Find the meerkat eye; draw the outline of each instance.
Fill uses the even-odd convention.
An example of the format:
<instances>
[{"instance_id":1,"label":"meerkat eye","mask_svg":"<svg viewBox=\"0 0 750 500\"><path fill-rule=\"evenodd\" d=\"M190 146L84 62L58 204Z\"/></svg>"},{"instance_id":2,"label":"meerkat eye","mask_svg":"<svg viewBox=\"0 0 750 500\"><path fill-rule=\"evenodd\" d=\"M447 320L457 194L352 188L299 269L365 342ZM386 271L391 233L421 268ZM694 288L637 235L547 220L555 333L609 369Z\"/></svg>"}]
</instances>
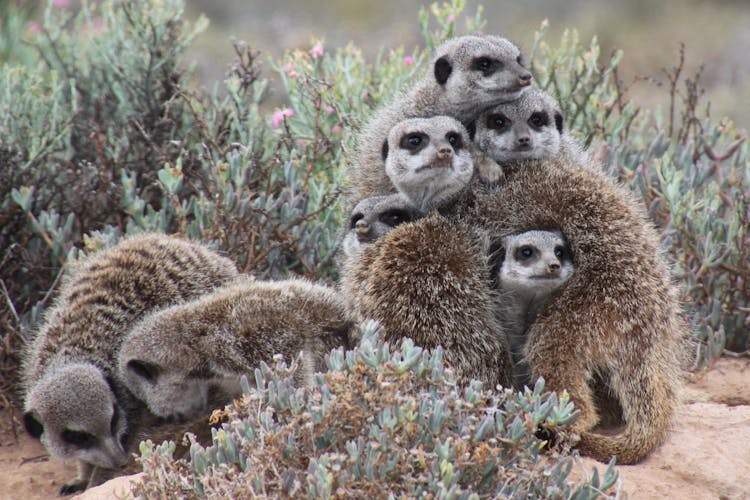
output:
<instances>
[{"instance_id":1,"label":"meerkat eye","mask_svg":"<svg viewBox=\"0 0 750 500\"><path fill-rule=\"evenodd\" d=\"M554 253L557 258L563 260L561 259L565 258L566 253L564 248L559 246L558 246L554 248Z\"/></svg>"},{"instance_id":2,"label":"meerkat eye","mask_svg":"<svg viewBox=\"0 0 750 500\"><path fill-rule=\"evenodd\" d=\"M549 118L545 112L533 112L528 121L528 124L536 128L540 128L549 125Z\"/></svg>"},{"instance_id":3,"label":"meerkat eye","mask_svg":"<svg viewBox=\"0 0 750 500\"><path fill-rule=\"evenodd\" d=\"M522 55L519 55L516 59L516 61L519 65L523 67L524 65L523 59Z\"/></svg>"},{"instance_id":4,"label":"meerkat eye","mask_svg":"<svg viewBox=\"0 0 750 500\"><path fill-rule=\"evenodd\" d=\"M158 367L152 364L138 360L132 360L127 363L127 369L131 371L136 375L142 378L151 383L155 382L158 377L159 373Z\"/></svg>"},{"instance_id":5,"label":"meerkat eye","mask_svg":"<svg viewBox=\"0 0 750 500\"><path fill-rule=\"evenodd\" d=\"M516 258L520 261L526 260L531 258L534 254L534 248L527 245L525 245L518 248L516 252Z\"/></svg>"},{"instance_id":6,"label":"meerkat eye","mask_svg":"<svg viewBox=\"0 0 750 500\"><path fill-rule=\"evenodd\" d=\"M410 214L407 211L399 209L393 209L384 212L379 215L379 221L391 227L395 227L411 220Z\"/></svg>"},{"instance_id":7,"label":"meerkat eye","mask_svg":"<svg viewBox=\"0 0 750 500\"><path fill-rule=\"evenodd\" d=\"M356 223L360 220L364 219L364 214L360 213L355 213L351 218L349 227L351 229L355 227Z\"/></svg>"},{"instance_id":8,"label":"meerkat eye","mask_svg":"<svg viewBox=\"0 0 750 500\"><path fill-rule=\"evenodd\" d=\"M97 440L95 436L87 432L77 431L67 429L62 432L62 438L66 443L85 449L91 448L96 445Z\"/></svg>"},{"instance_id":9,"label":"meerkat eye","mask_svg":"<svg viewBox=\"0 0 750 500\"><path fill-rule=\"evenodd\" d=\"M408 134L403 137L400 142L400 148L412 151L416 151L420 149L426 145L429 139L425 134L421 133L411 133L413 134Z\"/></svg>"},{"instance_id":10,"label":"meerkat eye","mask_svg":"<svg viewBox=\"0 0 750 500\"><path fill-rule=\"evenodd\" d=\"M495 113L488 116L487 121L487 128L494 130L503 131L510 126L510 120L504 115L499 113Z\"/></svg>"},{"instance_id":11,"label":"meerkat eye","mask_svg":"<svg viewBox=\"0 0 750 500\"><path fill-rule=\"evenodd\" d=\"M463 147L463 143L461 135L455 132L450 132L446 134L446 138L450 145L456 150L457 150Z\"/></svg>"},{"instance_id":12,"label":"meerkat eye","mask_svg":"<svg viewBox=\"0 0 750 500\"><path fill-rule=\"evenodd\" d=\"M503 65L502 62L488 57L477 57L472 62L472 69L476 71L481 71L485 76L489 76L498 70L502 69Z\"/></svg>"}]
</instances>

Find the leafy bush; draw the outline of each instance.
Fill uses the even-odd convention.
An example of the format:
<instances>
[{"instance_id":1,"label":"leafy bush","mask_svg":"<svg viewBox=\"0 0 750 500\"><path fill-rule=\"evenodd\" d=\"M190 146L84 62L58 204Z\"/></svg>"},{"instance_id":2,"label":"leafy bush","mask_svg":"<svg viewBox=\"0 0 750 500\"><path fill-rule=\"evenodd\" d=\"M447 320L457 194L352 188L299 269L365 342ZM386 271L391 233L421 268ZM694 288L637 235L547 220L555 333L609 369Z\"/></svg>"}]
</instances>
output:
<instances>
[{"instance_id":1,"label":"leafy bush","mask_svg":"<svg viewBox=\"0 0 750 500\"><path fill-rule=\"evenodd\" d=\"M144 478L132 491L145 498L240 498L260 496L304 496L314 498L380 498L391 497L478 498L482 496L517 498L592 498L605 496L618 478L612 463L601 478L597 475L576 484L567 479L573 465L571 457L545 461L539 452L548 442L536 438L537 428L557 432L576 416L566 396L543 392L543 380L522 395L483 389L478 381L465 388L458 386L452 373L442 365L442 350L425 351L406 339L395 349L379 340L375 322L362 326L362 343L352 351L334 350L330 356L328 373L318 374L314 390L294 389L291 371L282 363L271 369L264 365L255 371L255 387L246 386L244 396L226 408L223 415L227 422L213 432L213 443L206 448L194 442L190 448L191 461L173 461L174 442L155 447L150 441L141 444Z\"/></svg>"}]
</instances>

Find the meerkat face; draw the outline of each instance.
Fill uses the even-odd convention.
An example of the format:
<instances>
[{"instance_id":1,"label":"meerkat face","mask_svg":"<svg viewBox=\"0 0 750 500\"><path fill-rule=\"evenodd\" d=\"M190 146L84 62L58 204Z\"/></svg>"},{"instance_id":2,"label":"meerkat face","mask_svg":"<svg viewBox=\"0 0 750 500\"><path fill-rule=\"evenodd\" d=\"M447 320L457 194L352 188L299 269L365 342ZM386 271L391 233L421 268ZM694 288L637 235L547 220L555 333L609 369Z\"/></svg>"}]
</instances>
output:
<instances>
[{"instance_id":1,"label":"meerkat face","mask_svg":"<svg viewBox=\"0 0 750 500\"><path fill-rule=\"evenodd\" d=\"M522 233L503 237L501 242L505 251L505 257L498 276L501 287L505 290L511 290L518 293L534 295L543 295L555 290L568 280L574 269L570 253L561 231L552 231L533 230Z\"/></svg>"},{"instance_id":2,"label":"meerkat face","mask_svg":"<svg viewBox=\"0 0 750 500\"><path fill-rule=\"evenodd\" d=\"M128 454L122 445L126 431L125 414L118 404L110 385L99 370L93 365L81 363L66 365L50 373L39 381L30 391L26 400L24 416L24 426L31 435L39 439L50 453L62 459L76 459L98 467L113 469L124 465L128 459Z\"/></svg>"},{"instance_id":3,"label":"meerkat face","mask_svg":"<svg viewBox=\"0 0 750 500\"><path fill-rule=\"evenodd\" d=\"M121 377L130 391L139 399L145 402L151 412L160 417L181 420L185 420L196 417L207 409L209 386L220 378L212 370L195 347L182 340L179 332L182 323L170 314L180 306L175 306L149 315L133 327L123 343L118 356L118 368Z\"/></svg>"},{"instance_id":4,"label":"meerkat face","mask_svg":"<svg viewBox=\"0 0 750 500\"><path fill-rule=\"evenodd\" d=\"M469 140L467 130L458 120L445 116L438 116L430 118L415 118L402 121L390 130L384 154L387 174L400 193L419 209L425 211L445 203L469 184L474 172L474 163L467 146Z\"/></svg>"},{"instance_id":5,"label":"meerkat face","mask_svg":"<svg viewBox=\"0 0 750 500\"><path fill-rule=\"evenodd\" d=\"M541 90L529 89L515 102L501 104L487 110L481 114L476 123L475 141L486 154L501 165L528 159L545 159L553 157L560 151L563 120L562 114L555 100Z\"/></svg>"},{"instance_id":6,"label":"meerkat face","mask_svg":"<svg viewBox=\"0 0 750 500\"><path fill-rule=\"evenodd\" d=\"M398 225L418 219L423 215L400 194L376 196L363 199L355 206L349 221L348 231L343 241L342 248L346 257L350 257L364 245L368 244L383 236Z\"/></svg>"},{"instance_id":7,"label":"meerkat face","mask_svg":"<svg viewBox=\"0 0 750 500\"><path fill-rule=\"evenodd\" d=\"M519 48L504 38L486 35L487 36L464 36L447 41L437 48L433 66L435 80L444 90L445 97L459 113L458 118L465 122L474 118L464 115L464 111L469 113L473 110L517 99L532 80L532 75L524 66L524 60Z\"/></svg>"}]
</instances>

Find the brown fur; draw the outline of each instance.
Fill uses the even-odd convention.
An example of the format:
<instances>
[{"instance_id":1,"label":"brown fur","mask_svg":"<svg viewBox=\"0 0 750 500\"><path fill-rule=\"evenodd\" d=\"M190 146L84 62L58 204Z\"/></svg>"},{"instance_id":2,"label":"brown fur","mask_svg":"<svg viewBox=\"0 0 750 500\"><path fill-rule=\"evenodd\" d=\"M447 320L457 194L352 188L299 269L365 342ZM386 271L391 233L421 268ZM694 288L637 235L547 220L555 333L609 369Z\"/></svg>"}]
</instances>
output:
<instances>
[{"instance_id":1,"label":"brown fur","mask_svg":"<svg viewBox=\"0 0 750 500\"><path fill-rule=\"evenodd\" d=\"M511 386L512 364L504 333L495 316L494 301L487 265L480 244L470 231L452 225L441 216L434 214L418 221L400 225L375 242L362 248L357 258L348 259L342 273L341 288L359 320L375 319L384 327L386 340L394 342L404 337L411 337L417 345L427 348L444 347L444 359L465 379L475 378L494 388L498 384L507 387Z\"/></svg>"},{"instance_id":2,"label":"brown fur","mask_svg":"<svg viewBox=\"0 0 750 500\"><path fill-rule=\"evenodd\" d=\"M532 229L560 229L570 245L576 271L540 312L529 330L525 356L531 367L534 379L543 376L549 390L567 390L581 414L572 426L581 436L580 448L583 453L605 462L615 455L619 464L637 463L663 441L668 430L680 387L680 361L686 329L680 314L676 290L671 281L669 268L662 254L657 233L647 220L643 209L630 193L601 173L563 161L550 160L524 163L506 171L506 184L494 193L478 193L473 210L467 209L462 215L464 221L485 227L494 239ZM601 419L595 404L607 392L615 397L622 410L625 429L617 436L605 436L592 432Z\"/></svg>"}]
</instances>

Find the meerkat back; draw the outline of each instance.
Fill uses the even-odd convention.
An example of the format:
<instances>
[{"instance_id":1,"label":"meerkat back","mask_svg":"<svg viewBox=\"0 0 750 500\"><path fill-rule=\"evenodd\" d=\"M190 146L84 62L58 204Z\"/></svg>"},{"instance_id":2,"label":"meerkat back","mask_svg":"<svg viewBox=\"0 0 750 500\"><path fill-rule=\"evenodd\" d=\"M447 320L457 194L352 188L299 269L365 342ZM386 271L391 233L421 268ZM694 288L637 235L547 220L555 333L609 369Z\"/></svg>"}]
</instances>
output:
<instances>
[{"instance_id":1,"label":"meerkat back","mask_svg":"<svg viewBox=\"0 0 750 500\"><path fill-rule=\"evenodd\" d=\"M281 354L289 364L302 352L301 363L296 372L297 382L302 386L312 384L312 374L325 368L325 356L334 348L348 345L350 332L355 324L348 318L343 300L335 290L300 279L271 282L241 280L195 300L167 308L147 316L128 333L119 354L119 370L129 389L147 404L152 413L164 417L193 418L207 410L207 401L214 385L224 387L229 397L239 396L240 376L249 375L263 362L271 363L275 354Z\"/></svg>"},{"instance_id":2,"label":"meerkat back","mask_svg":"<svg viewBox=\"0 0 750 500\"><path fill-rule=\"evenodd\" d=\"M32 342L23 354L24 424L29 433L40 439L51 454L64 459L76 458L79 462L79 477L62 488L61 493L70 493L87 487L94 468L114 469L126 461L129 451L130 422L138 422L138 414L144 407L126 390L115 372L115 356L125 333L136 320L150 310L201 295L237 276L235 264L200 245L164 235L150 234L126 239L109 249L98 252L82 261L64 281L59 294Z\"/></svg>"},{"instance_id":3,"label":"meerkat back","mask_svg":"<svg viewBox=\"0 0 750 500\"><path fill-rule=\"evenodd\" d=\"M429 73L412 88L374 112L372 117L363 128L358 138L358 152L354 170L350 176L354 204L365 197L394 193L394 188L386 175L382 152L390 130L397 124L405 119L446 115L456 119L465 125L471 122L487 107L517 99L532 80L531 74L524 66L523 57L517 46L503 38L489 35L479 36L470 35L451 39L436 48Z\"/></svg>"}]
</instances>

